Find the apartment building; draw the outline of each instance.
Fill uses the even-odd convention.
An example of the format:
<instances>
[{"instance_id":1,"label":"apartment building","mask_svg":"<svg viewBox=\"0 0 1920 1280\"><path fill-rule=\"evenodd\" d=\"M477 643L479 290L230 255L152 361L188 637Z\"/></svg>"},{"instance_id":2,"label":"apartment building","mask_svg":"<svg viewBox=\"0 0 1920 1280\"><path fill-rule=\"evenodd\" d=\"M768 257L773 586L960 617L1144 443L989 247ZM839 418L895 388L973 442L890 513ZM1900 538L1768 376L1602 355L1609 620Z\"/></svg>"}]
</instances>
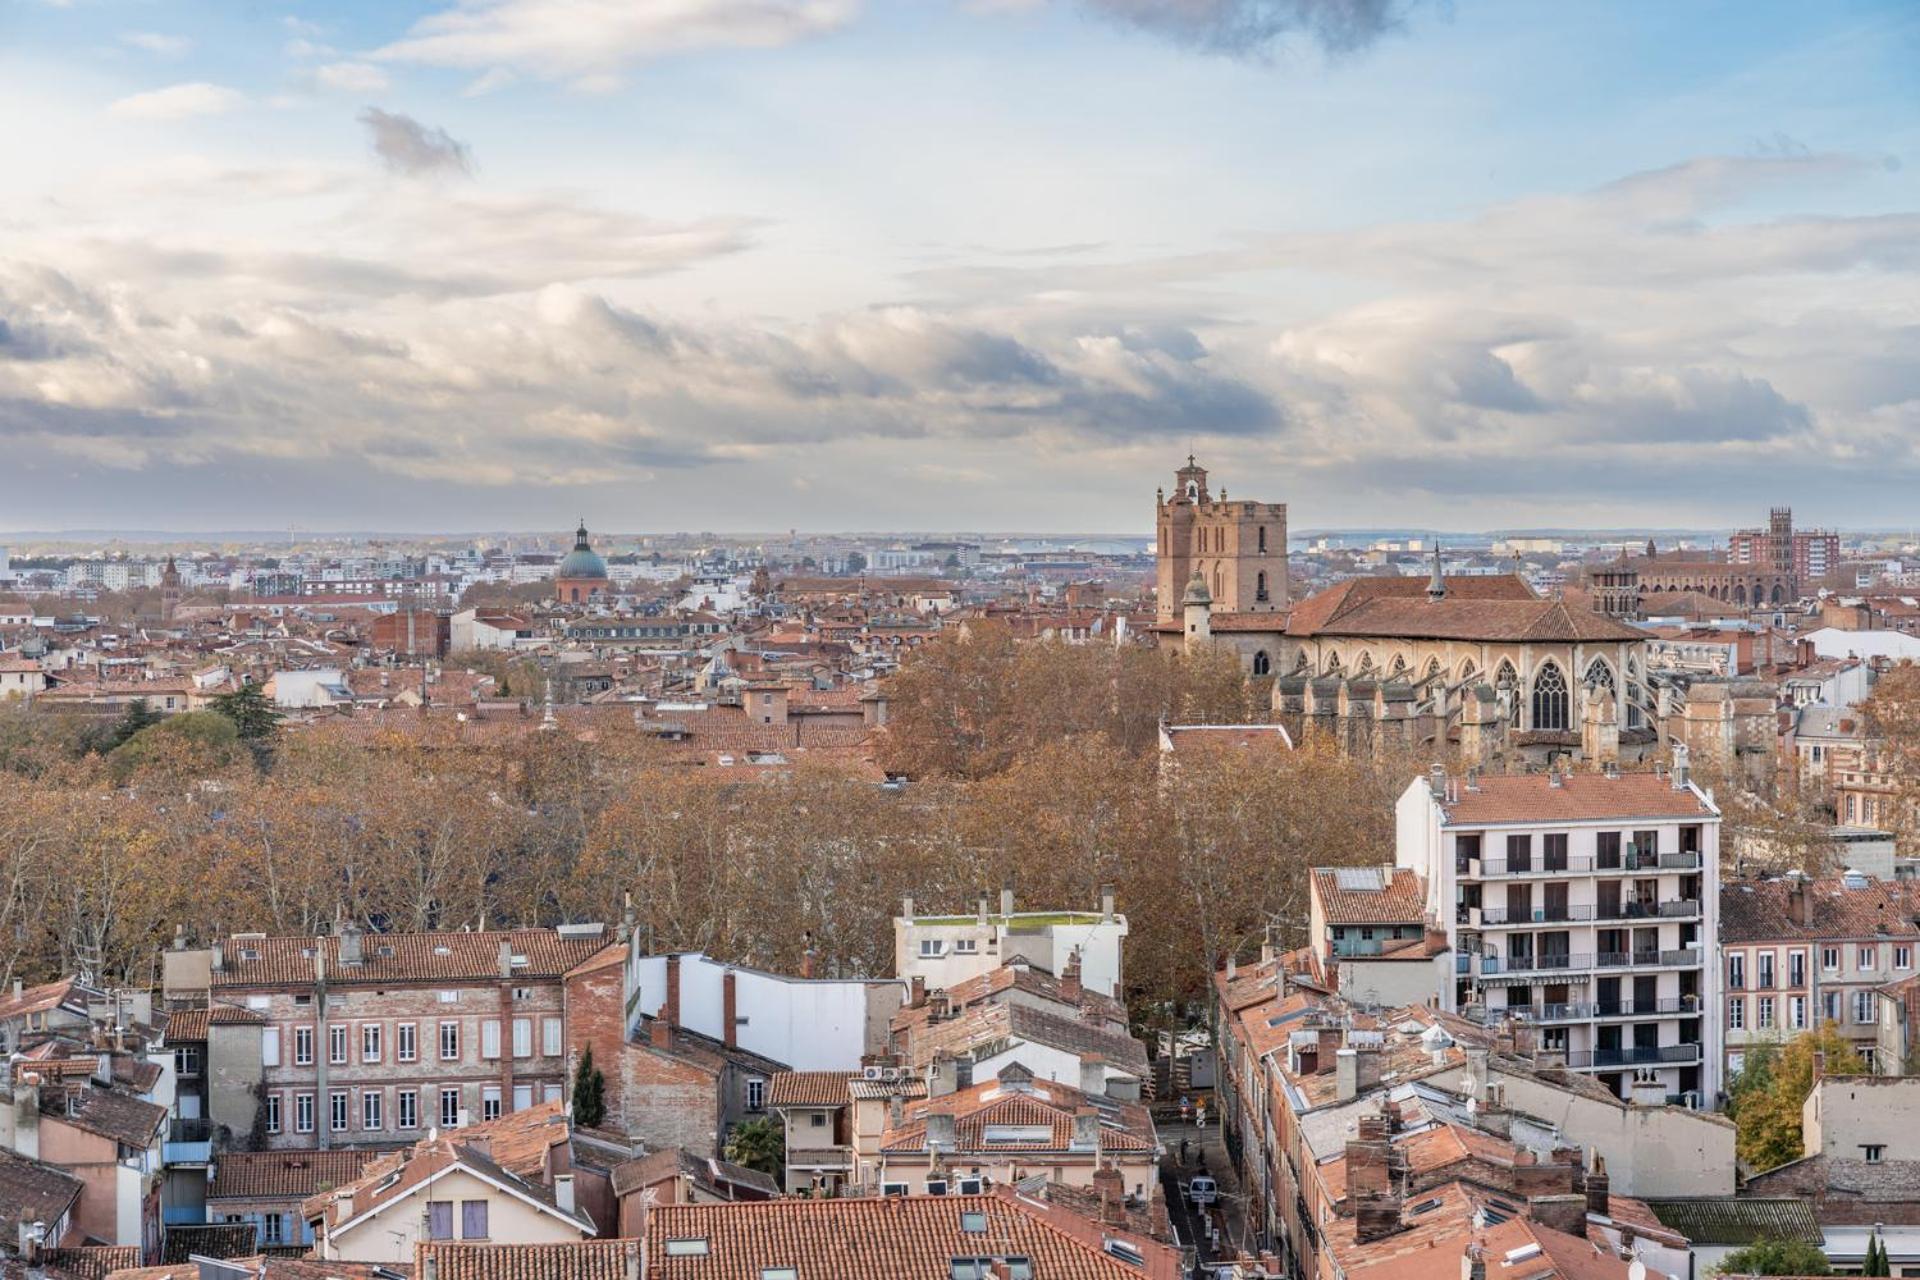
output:
<instances>
[{"instance_id":1,"label":"apartment building","mask_svg":"<svg viewBox=\"0 0 1920 1280\"><path fill-rule=\"evenodd\" d=\"M1724 1030L1727 1078L1740 1071L1755 1044L1776 1044L1822 1024L1832 1024L1874 1070L1882 1049L1882 987L1915 974L1916 951L1920 951L1920 886L1882 881L1856 873L1817 879L1795 872L1779 879L1735 881L1721 888L1720 935L1724 973Z\"/></svg>"},{"instance_id":2,"label":"apartment building","mask_svg":"<svg viewBox=\"0 0 1920 1280\"><path fill-rule=\"evenodd\" d=\"M452 1129L564 1097L569 1061L563 981L568 972L597 955L610 942L600 924L494 932L369 934L349 923L328 937L236 935L205 950L166 952L163 985L169 1003L189 1008L231 1003L259 1016L259 1077L250 1083L210 1061L208 1114L229 1117L228 1130L244 1132L236 1119L250 1110L263 1145L269 1149L390 1145L414 1141L433 1128Z\"/></svg>"},{"instance_id":3,"label":"apartment building","mask_svg":"<svg viewBox=\"0 0 1920 1280\"><path fill-rule=\"evenodd\" d=\"M1634 1097L1640 1086L1656 1080L1675 1103L1711 1108L1723 1086L1717 969L1711 959L1717 929L1720 814L1710 795L1689 780L1685 747L1676 747L1674 771L1450 777L1438 770L1408 787L1397 805L1396 864L1415 872L1425 883L1428 913L1445 930L1454 955L1454 981L1438 994L1441 1007L1490 1024L1513 1019L1537 1029L1537 1046L1573 1071L1591 1074L1618 1098Z\"/></svg>"}]
</instances>

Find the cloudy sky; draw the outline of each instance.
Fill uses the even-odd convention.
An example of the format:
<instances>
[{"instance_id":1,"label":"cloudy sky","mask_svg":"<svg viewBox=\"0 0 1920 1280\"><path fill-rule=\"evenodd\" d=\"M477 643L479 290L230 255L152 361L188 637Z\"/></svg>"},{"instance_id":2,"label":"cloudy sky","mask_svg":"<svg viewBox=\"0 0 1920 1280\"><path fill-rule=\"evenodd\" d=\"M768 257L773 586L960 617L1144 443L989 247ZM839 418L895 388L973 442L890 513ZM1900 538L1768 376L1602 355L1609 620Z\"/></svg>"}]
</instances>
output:
<instances>
[{"instance_id":1,"label":"cloudy sky","mask_svg":"<svg viewBox=\"0 0 1920 1280\"><path fill-rule=\"evenodd\" d=\"M1920 522L1920 8L1909 1L1040 0L0 0L0 528L555 528L579 515L610 529L1147 529L1152 492L1191 447L1231 493L1290 502L1294 526L1717 525L1758 520L1770 502L1842 526Z\"/></svg>"}]
</instances>

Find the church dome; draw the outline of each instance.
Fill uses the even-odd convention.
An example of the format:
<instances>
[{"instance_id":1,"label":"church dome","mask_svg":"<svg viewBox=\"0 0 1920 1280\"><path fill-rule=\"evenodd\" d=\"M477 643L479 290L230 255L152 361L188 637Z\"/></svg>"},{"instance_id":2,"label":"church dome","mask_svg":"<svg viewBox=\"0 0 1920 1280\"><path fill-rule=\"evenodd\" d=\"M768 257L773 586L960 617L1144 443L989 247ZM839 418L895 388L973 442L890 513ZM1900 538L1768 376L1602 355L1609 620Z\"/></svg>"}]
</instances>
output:
<instances>
[{"instance_id":1,"label":"church dome","mask_svg":"<svg viewBox=\"0 0 1920 1280\"><path fill-rule=\"evenodd\" d=\"M560 562L554 575L556 579L604 580L609 576L605 560L590 547L586 526L582 523L577 530L575 548Z\"/></svg>"}]
</instances>

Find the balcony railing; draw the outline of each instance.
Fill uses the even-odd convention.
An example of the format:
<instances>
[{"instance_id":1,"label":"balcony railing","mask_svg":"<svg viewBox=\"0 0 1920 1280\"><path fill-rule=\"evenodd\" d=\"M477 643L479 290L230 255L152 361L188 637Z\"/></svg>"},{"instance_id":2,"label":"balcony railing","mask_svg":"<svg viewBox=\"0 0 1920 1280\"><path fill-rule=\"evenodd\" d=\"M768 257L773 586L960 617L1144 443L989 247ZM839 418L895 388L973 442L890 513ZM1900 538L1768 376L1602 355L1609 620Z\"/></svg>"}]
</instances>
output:
<instances>
[{"instance_id":1,"label":"balcony railing","mask_svg":"<svg viewBox=\"0 0 1920 1280\"><path fill-rule=\"evenodd\" d=\"M1595 907L1591 904L1574 904L1570 905L1537 906L1529 908L1481 907L1481 923L1487 926L1497 926L1591 921L1595 918Z\"/></svg>"},{"instance_id":2,"label":"balcony railing","mask_svg":"<svg viewBox=\"0 0 1920 1280\"><path fill-rule=\"evenodd\" d=\"M1582 954L1543 954L1513 957L1483 956L1481 962L1481 972L1485 974L1551 972L1588 969L1593 967L1594 956Z\"/></svg>"},{"instance_id":3,"label":"balcony railing","mask_svg":"<svg viewBox=\"0 0 1920 1280\"><path fill-rule=\"evenodd\" d=\"M1678 1015L1699 1013L1698 1002L1693 996L1645 1001L1609 1001L1548 1003L1499 1007L1473 1006L1466 1015L1473 1021L1492 1024L1508 1019L1531 1023L1547 1023L1581 1021L1597 1018L1616 1018Z\"/></svg>"},{"instance_id":4,"label":"balcony railing","mask_svg":"<svg viewBox=\"0 0 1920 1280\"><path fill-rule=\"evenodd\" d=\"M1667 919L1685 919L1699 916L1702 907L1697 900L1676 900L1663 902L1629 901L1601 904L1597 910L1597 918L1603 920Z\"/></svg>"},{"instance_id":5,"label":"balcony railing","mask_svg":"<svg viewBox=\"0 0 1920 1280\"><path fill-rule=\"evenodd\" d=\"M1477 872L1471 863L1457 863L1460 874L1469 878L1505 877L1529 875L1561 875L1573 873L1584 874L1594 870L1593 855L1577 854L1550 857L1543 854L1523 860L1500 857L1480 859Z\"/></svg>"},{"instance_id":6,"label":"balcony railing","mask_svg":"<svg viewBox=\"0 0 1920 1280\"><path fill-rule=\"evenodd\" d=\"M1701 1057L1701 1046L1696 1043L1655 1046L1631 1046L1572 1051L1567 1054L1568 1067L1576 1068L1603 1068L1698 1063Z\"/></svg>"},{"instance_id":7,"label":"balcony railing","mask_svg":"<svg viewBox=\"0 0 1920 1280\"><path fill-rule=\"evenodd\" d=\"M212 1121L204 1118L173 1118L169 1123L167 1138L162 1147L162 1160L169 1165L185 1165L211 1163L214 1133Z\"/></svg>"}]
</instances>

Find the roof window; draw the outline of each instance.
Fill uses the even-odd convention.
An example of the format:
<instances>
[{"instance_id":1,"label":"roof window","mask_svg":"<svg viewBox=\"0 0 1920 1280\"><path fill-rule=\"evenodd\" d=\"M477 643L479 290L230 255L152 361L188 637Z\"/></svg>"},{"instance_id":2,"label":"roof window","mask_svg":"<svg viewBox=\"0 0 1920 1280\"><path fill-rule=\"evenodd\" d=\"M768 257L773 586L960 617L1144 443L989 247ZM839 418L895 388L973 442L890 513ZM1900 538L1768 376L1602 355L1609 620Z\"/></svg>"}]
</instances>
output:
<instances>
[{"instance_id":1,"label":"roof window","mask_svg":"<svg viewBox=\"0 0 1920 1280\"><path fill-rule=\"evenodd\" d=\"M709 1240L705 1237L687 1237L685 1238L668 1238L665 1243L665 1254L669 1257L706 1257L709 1252Z\"/></svg>"}]
</instances>

